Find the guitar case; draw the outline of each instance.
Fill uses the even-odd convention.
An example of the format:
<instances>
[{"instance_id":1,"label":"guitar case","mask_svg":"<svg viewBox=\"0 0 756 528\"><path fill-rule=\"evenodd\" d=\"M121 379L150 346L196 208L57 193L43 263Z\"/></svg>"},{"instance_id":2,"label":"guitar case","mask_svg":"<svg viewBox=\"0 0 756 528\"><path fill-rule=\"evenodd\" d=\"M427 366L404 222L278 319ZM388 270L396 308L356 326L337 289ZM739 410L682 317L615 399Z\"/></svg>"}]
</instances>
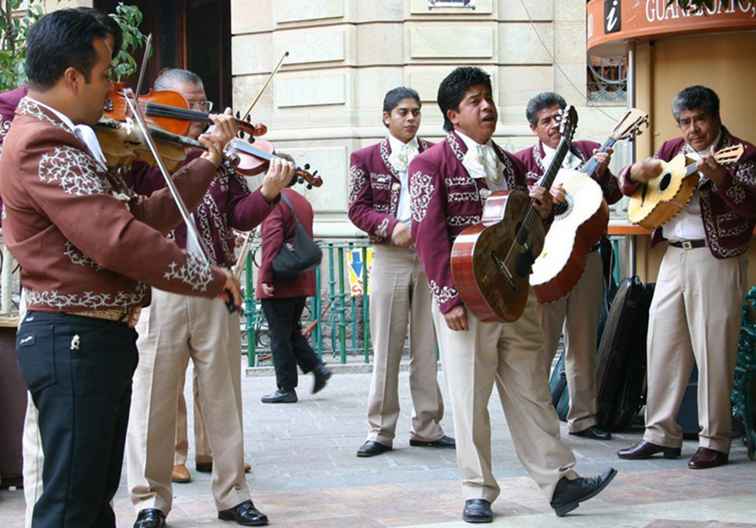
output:
<instances>
[{"instance_id":1,"label":"guitar case","mask_svg":"<svg viewBox=\"0 0 756 528\"><path fill-rule=\"evenodd\" d=\"M618 289L609 312L599 346L597 370L597 426L608 431L617 431L628 427L645 402L646 384L646 339L648 324L648 312L655 284L644 285L637 276L623 280Z\"/></svg>"},{"instance_id":2,"label":"guitar case","mask_svg":"<svg viewBox=\"0 0 756 528\"><path fill-rule=\"evenodd\" d=\"M604 236L600 242L600 252L602 259L602 269L605 287L604 294L597 330L597 343L600 343L609 312L609 308L618 288L612 272L615 257L611 242ZM559 420L566 422L570 404L565 368L565 351L562 349L552 370L549 379L549 387L552 403L557 413Z\"/></svg>"}]
</instances>

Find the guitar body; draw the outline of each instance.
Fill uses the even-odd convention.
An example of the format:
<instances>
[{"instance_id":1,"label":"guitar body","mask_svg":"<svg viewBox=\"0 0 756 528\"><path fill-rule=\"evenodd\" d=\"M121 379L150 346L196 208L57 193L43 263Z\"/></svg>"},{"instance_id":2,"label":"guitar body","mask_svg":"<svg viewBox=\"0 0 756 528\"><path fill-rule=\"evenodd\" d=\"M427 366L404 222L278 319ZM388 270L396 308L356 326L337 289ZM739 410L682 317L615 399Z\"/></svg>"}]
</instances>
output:
<instances>
[{"instance_id":1,"label":"guitar body","mask_svg":"<svg viewBox=\"0 0 756 528\"><path fill-rule=\"evenodd\" d=\"M566 211L556 216L545 237L543 249L533 265L533 269L529 280L539 301L543 303L555 301L564 296L574 287L584 272L587 254L606 232L609 219L609 210L601 189L597 182L584 173L573 170L562 169L558 172L556 183L562 183L567 197L568 207Z\"/></svg>"},{"instance_id":2,"label":"guitar body","mask_svg":"<svg viewBox=\"0 0 756 528\"><path fill-rule=\"evenodd\" d=\"M641 185L630 199L628 206L628 218L631 222L652 230L666 223L686 207L695 192L699 179L698 172L686 177L686 159L684 154L678 154L669 163L662 162L663 171L658 177L651 180L646 185Z\"/></svg>"},{"instance_id":3,"label":"guitar body","mask_svg":"<svg viewBox=\"0 0 756 528\"><path fill-rule=\"evenodd\" d=\"M529 223L529 228L523 231L518 239L516 235L531 204L529 194L519 191L494 193L486 200L482 223L466 228L453 243L450 265L454 283L465 305L480 319L487 322L509 322L517 320L522 314L526 306L529 287L528 279L533 261L541 251L545 235L543 224L539 217Z\"/></svg>"}]
</instances>

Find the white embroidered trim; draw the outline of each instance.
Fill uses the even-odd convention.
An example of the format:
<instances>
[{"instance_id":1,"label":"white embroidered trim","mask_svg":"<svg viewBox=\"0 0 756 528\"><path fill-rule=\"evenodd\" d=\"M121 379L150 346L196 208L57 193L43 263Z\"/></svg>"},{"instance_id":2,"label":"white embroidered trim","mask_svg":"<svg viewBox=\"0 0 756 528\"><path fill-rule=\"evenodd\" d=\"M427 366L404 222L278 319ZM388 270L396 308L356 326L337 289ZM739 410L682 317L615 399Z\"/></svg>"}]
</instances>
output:
<instances>
[{"instance_id":1,"label":"white embroidered trim","mask_svg":"<svg viewBox=\"0 0 756 528\"><path fill-rule=\"evenodd\" d=\"M452 287L446 286L441 287L434 280L429 280L429 286L434 297L436 301L439 305L442 305L457 298L458 296L458 290Z\"/></svg>"},{"instance_id":2,"label":"white embroidered trim","mask_svg":"<svg viewBox=\"0 0 756 528\"><path fill-rule=\"evenodd\" d=\"M366 188L368 181L365 172L354 164L350 169L350 188L348 205L351 207Z\"/></svg>"},{"instance_id":3,"label":"white embroidered trim","mask_svg":"<svg viewBox=\"0 0 756 528\"><path fill-rule=\"evenodd\" d=\"M143 304L149 291L149 287L142 283L138 283L134 291L119 291L114 294L100 293L89 291L76 294L62 294L56 290L48 291L39 291L27 290L28 305L41 305L63 310L67 308L86 308L91 309L114 308L128 308L132 306Z\"/></svg>"},{"instance_id":4,"label":"white embroidered trim","mask_svg":"<svg viewBox=\"0 0 756 528\"><path fill-rule=\"evenodd\" d=\"M67 240L64 245L64 253L69 259L71 263L85 267L91 268L99 271L103 269L99 264L91 258L83 254L74 244Z\"/></svg>"},{"instance_id":5,"label":"white embroidered trim","mask_svg":"<svg viewBox=\"0 0 756 528\"><path fill-rule=\"evenodd\" d=\"M410 190L409 188L412 218L414 222L422 222L426 215L432 196L435 191L435 187L432 183L432 179L430 175L425 174L420 171L416 171L410 179Z\"/></svg>"},{"instance_id":6,"label":"white embroidered trim","mask_svg":"<svg viewBox=\"0 0 756 528\"><path fill-rule=\"evenodd\" d=\"M461 162L463 161L465 153L462 148L461 144L453 133L447 133L446 140L456 158Z\"/></svg>"},{"instance_id":7,"label":"white embroidered trim","mask_svg":"<svg viewBox=\"0 0 756 528\"><path fill-rule=\"evenodd\" d=\"M701 189L701 195L700 202L705 230L709 247L713 254L721 258L727 258L739 255L746 251L747 245L740 248L728 249L722 246L719 242L719 233L716 227L711 209L709 205L711 201L711 189Z\"/></svg>"},{"instance_id":8,"label":"white embroidered trim","mask_svg":"<svg viewBox=\"0 0 756 528\"><path fill-rule=\"evenodd\" d=\"M738 215L731 211L717 216L716 218L717 230L720 236L727 236L729 237L738 236L749 230L749 225L747 222L743 222ZM735 227L729 228L724 225L728 222L736 222Z\"/></svg>"},{"instance_id":9,"label":"white embroidered trim","mask_svg":"<svg viewBox=\"0 0 756 528\"><path fill-rule=\"evenodd\" d=\"M756 161L750 160L738 164L735 174L735 180L739 183L749 185L756 185Z\"/></svg>"},{"instance_id":10,"label":"white embroidered trim","mask_svg":"<svg viewBox=\"0 0 756 528\"><path fill-rule=\"evenodd\" d=\"M448 202L461 202L470 201L479 202L481 197L480 198L480 193L473 191L464 191L462 192L450 192L448 195Z\"/></svg>"},{"instance_id":11,"label":"white embroidered trim","mask_svg":"<svg viewBox=\"0 0 756 528\"><path fill-rule=\"evenodd\" d=\"M746 193L742 186L738 183L733 183L730 187L725 193L735 204L739 204L744 202L746 198Z\"/></svg>"},{"instance_id":12,"label":"white embroidered trim","mask_svg":"<svg viewBox=\"0 0 756 528\"><path fill-rule=\"evenodd\" d=\"M69 146L54 147L52 154L46 153L40 159L38 167L38 176L45 183L57 183L68 195L83 196L110 192L112 188L110 183L104 176L100 176L97 172L97 165L94 159L80 150Z\"/></svg>"},{"instance_id":13,"label":"white embroidered trim","mask_svg":"<svg viewBox=\"0 0 756 528\"><path fill-rule=\"evenodd\" d=\"M4 141L10 129L11 124L11 120L5 120L0 115L0 155L2 154Z\"/></svg>"},{"instance_id":14,"label":"white embroidered trim","mask_svg":"<svg viewBox=\"0 0 756 528\"><path fill-rule=\"evenodd\" d=\"M378 225L375 229L374 236L384 239L388 238L388 227L390 222L389 218L384 218Z\"/></svg>"},{"instance_id":15,"label":"white embroidered trim","mask_svg":"<svg viewBox=\"0 0 756 528\"><path fill-rule=\"evenodd\" d=\"M390 156L390 145L388 139L385 139L381 141L379 149L380 155L384 163L393 176L398 180L400 179L399 175L389 160Z\"/></svg>"},{"instance_id":16,"label":"white embroidered trim","mask_svg":"<svg viewBox=\"0 0 756 528\"><path fill-rule=\"evenodd\" d=\"M481 215L463 215L461 216L455 216L449 217L447 221L448 225L458 227L478 224L481 220Z\"/></svg>"},{"instance_id":17,"label":"white embroidered trim","mask_svg":"<svg viewBox=\"0 0 756 528\"><path fill-rule=\"evenodd\" d=\"M176 262L172 262L169 267L169 271L164 273L163 277L168 280L179 280L188 285L195 291L205 292L208 286L212 281L213 275L210 267L201 260L188 252L185 262L180 265Z\"/></svg>"},{"instance_id":18,"label":"white embroidered trim","mask_svg":"<svg viewBox=\"0 0 756 528\"><path fill-rule=\"evenodd\" d=\"M73 132L61 121L52 117L44 111L42 107L25 96L19 103L17 109L17 113L20 115L25 115L30 116L71 133Z\"/></svg>"}]
</instances>

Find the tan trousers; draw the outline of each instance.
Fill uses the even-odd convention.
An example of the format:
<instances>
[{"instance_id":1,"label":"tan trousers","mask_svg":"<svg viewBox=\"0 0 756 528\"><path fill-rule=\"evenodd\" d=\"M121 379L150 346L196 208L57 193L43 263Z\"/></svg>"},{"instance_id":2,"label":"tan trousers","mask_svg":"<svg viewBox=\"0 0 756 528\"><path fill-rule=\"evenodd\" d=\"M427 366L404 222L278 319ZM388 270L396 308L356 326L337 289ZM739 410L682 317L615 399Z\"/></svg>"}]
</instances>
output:
<instances>
[{"instance_id":1,"label":"tan trousers","mask_svg":"<svg viewBox=\"0 0 756 528\"><path fill-rule=\"evenodd\" d=\"M388 246L375 246L370 282L370 327L373 344L373 372L368 402L368 439L392 447L399 415L398 380L400 363L409 324L410 328L410 387L413 409L410 435L413 440L434 441L442 437L444 433L440 425L444 411L442 398L437 380L436 340L430 313L432 300L426 277L414 250Z\"/></svg>"},{"instance_id":2,"label":"tan trousers","mask_svg":"<svg viewBox=\"0 0 756 528\"><path fill-rule=\"evenodd\" d=\"M550 500L559 480L564 477L576 479L574 454L560 441L559 423L548 392L545 364L542 358L543 337L537 300L531 292L525 312L515 323L482 322L467 309L468 331L450 331L435 302L433 306L433 318L438 337L443 367L452 404L455 431L457 463L461 474L464 499L480 498L493 502L499 494L499 487L492 473L491 450L491 430L488 405L495 381L517 456L531 476Z\"/></svg>"},{"instance_id":3,"label":"tan trousers","mask_svg":"<svg viewBox=\"0 0 756 528\"><path fill-rule=\"evenodd\" d=\"M230 315L221 301L179 296L153 289L152 305L142 312L137 328L140 357L134 380L131 413L126 443L128 483L132 501L137 510L156 508L168 514L172 505L171 472L174 458L178 386L184 378L188 361L192 359L198 378L201 411L205 418L210 448L214 455L212 485L217 510L232 508L251 497L244 475L244 452L240 380L241 370L239 321L237 313Z\"/></svg>"},{"instance_id":4,"label":"tan trousers","mask_svg":"<svg viewBox=\"0 0 756 528\"><path fill-rule=\"evenodd\" d=\"M570 433L582 431L596 424L597 405L596 401L595 356L597 348L597 331L604 288L602 272L602 260L598 250L587 254L585 271L575 287L564 297L556 301L542 305L542 320L544 335L544 356L547 376L553 361L562 332L564 333L565 351L565 367L570 404L567 420Z\"/></svg>"},{"instance_id":5,"label":"tan trousers","mask_svg":"<svg viewBox=\"0 0 756 528\"><path fill-rule=\"evenodd\" d=\"M200 400L197 369L193 369L192 381L193 397L194 432L195 440L195 461L208 462L211 460L211 454L208 443L206 434L204 418L199 400ZM174 465L181 465L186 464L188 453L187 414L186 399L184 395L185 379L179 379L176 427L176 438L174 460Z\"/></svg>"},{"instance_id":6,"label":"tan trousers","mask_svg":"<svg viewBox=\"0 0 756 528\"><path fill-rule=\"evenodd\" d=\"M700 446L727 453L730 447L731 414L730 399L737 352L737 343L741 314L741 305L747 282L747 256L723 259L713 257L708 247L688 250L669 246L662 260L650 309L647 341L648 387L644 440L667 447L680 447L682 443L682 430L675 420L695 361L699 371L697 399L699 424L702 428L698 438Z\"/></svg>"}]
</instances>

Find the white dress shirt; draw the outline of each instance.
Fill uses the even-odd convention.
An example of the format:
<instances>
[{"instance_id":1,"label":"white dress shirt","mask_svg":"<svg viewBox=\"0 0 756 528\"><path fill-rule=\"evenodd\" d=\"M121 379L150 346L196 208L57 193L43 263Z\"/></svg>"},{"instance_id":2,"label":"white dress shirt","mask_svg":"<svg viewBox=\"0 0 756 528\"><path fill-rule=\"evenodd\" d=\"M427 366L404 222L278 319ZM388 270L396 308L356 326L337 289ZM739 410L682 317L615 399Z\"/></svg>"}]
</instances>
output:
<instances>
[{"instance_id":1,"label":"white dress shirt","mask_svg":"<svg viewBox=\"0 0 756 528\"><path fill-rule=\"evenodd\" d=\"M402 142L389 133L388 138L391 150L389 158L389 162L392 166L399 176L401 184L400 195L397 211L397 219L401 222L409 225L411 220L411 213L408 176L407 169L409 164L419 152L419 144L415 136L407 143Z\"/></svg>"},{"instance_id":2,"label":"white dress shirt","mask_svg":"<svg viewBox=\"0 0 756 528\"><path fill-rule=\"evenodd\" d=\"M667 240L678 242L689 240L704 240L706 236L700 209L700 193L697 187L687 206L661 228L663 235ZM686 156L692 160L698 161L707 155L713 154L714 148L719 142L721 138L721 130L717 137L709 147L700 151L696 151L690 145L686 144L683 151Z\"/></svg>"}]
</instances>

